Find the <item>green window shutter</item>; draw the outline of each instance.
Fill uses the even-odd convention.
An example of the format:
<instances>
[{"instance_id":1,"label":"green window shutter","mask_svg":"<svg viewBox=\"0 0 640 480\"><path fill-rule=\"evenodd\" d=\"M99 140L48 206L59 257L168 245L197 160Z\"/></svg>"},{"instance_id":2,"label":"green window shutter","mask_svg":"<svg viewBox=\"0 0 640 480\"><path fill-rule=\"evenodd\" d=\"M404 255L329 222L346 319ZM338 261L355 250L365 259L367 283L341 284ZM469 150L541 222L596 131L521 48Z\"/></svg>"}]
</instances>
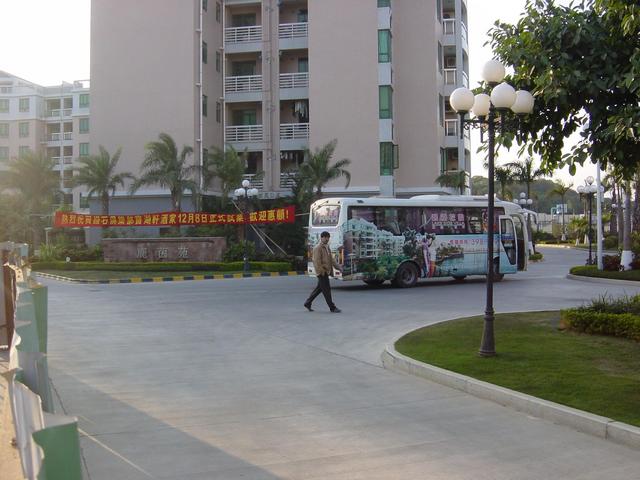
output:
<instances>
[{"instance_id":1,"label":"green window shutter","mask_svg":"<svg viewBox=\"0 0 640 480\"><path fill-rule=\"evenodd\" d=\"M207 43L203 41L202 44L202 62L205 64L207 64L208 56L208 48Z\"/></svg>"},{"instance_id":2,"label":"green window shutter","mask_svg":"<svg viewBox=\"0 0 640 480\"><path fill-rule=\"evenodd\" d=\"M390 30L378 30L378 63L387 63L391 62L391 34Z\"/></svg>"},{"instance_id":3,"label":"green window shutter","mask_svg":"<svg viewBox=\"0 0 640 480\"><path fill-rule=\"evenodd\" d=\"M390 0L377 0L377 4L378 8L385 7L390 7Z\"/></svg>"},{"instance_id":4,"label":"green window shutter","mask_svg":"<svg viewBox=\"0 0 640 480\"><path fill-rule=\"evenodd\" d=\"M19 125L19 137L28 137L29 135L29 123L27 122L20 122Z\"/></svg>"},{"instance_id":5,"label":"green window shutter","mask_svg":"<svg viewBox=\"0 0 640 480\"><path fill-rule=\"evenodd\" d=\"M9 147L0 147L0 161L3 161L8 160L9 156Z\"/></svg>"},{"instance_id":6,"label":"green window shutter","mask_svg":"<svg viewBox=\"0 0 640 480\"><path fill-rule=\"evenodd\" d=\"M79 156L88 156L89 154L89 143L80 143L79 146Z\"/></svg>"},{"instance_id":7,"label":"green window shutter","mask_svg":"<svg viewBox=\"0 0 640 480\"><path fill-rule=\"evenodd\" d=\"M30 106L29 98L20 98L19 101L19 111L22 112L29 112Z\"/></svg>"},{"instance_id":8,"label":"green window shutter","mask_svg":"<svg viewBox=\"0 0 640 480\"><path fill-rule=\"evenodd\" d=\"M381 142L380 145L380 175L393 175L394 165L394 147L393 143L389 142Z\"/></svg>"},{"instance_id":9,"label":"green window shutter","mask_svg":"<svg viewBox=\"0 0 640 480\"><path fill-rule=\"evenodd\" d=\"M80 94L79 97L79 107L82 108L88 108L89 106L89 94Z\"/></svg>"},{"instance_id":10,"label":"green window shutter","mask_svg":"<svg viewBox=\"0 0 640 480\"><path fill-rule=\"evenodd\" d=\"M205 118L207 116L208 112L208 99L206 95L203 95L202 98L202 114Z\"/></svg>"},{"instance_id":11,"label":"green window shutter","mask_svg":"<svg viewBox=\"0 0 640 480\"><path fill-rule=\"evenodd\" d=\"M79 121L79 133L89 133L89 119L87 118L81 118Z\"/></svg>"},{"instance_id":12,"label":"green window shutter","mask_svg":"<svg viewBox=\"0 0 640 480\"><path fill-rule=\"evenodd\" d=\"M23 157L29 153L30 152L30 148L27 146L19 146L19 157Z\"/></svg>"},{"instance_id":13,"label":"green window shutter","mask_svg":"<svg viewBox=\"0 0 640 480\"><path fill-rule=\"evenodd\" d=\"M8 113L9 111L9 99L0 99L0 113Z\"/></svg>"},{"instance_id":14,"label":"green window shutter","mask_svg":"<svg viewBox=\"0 0 640 480\"><path fill-rule=\"evenodd\" d=\"M392 99L392 88L389 86L379 86L379 119L391 119L393 110Z\"/></svg>"},{"instance_id":15,"label":"green window shutter","mask_svg":"<svg viewBox=\"0 0 640 480\"><path fill-rule=\"evenodd\" d=\"M9 124L7 123L1 123L0 126L0 138L7 138L9 135Z\"/></svg>"},{"instance_id":16,"label":"green window shutter","mask_svg":"<svg viewBox=\"0 0 640 480\"><path fill-rule=\"evenodd\" d=\"M202 0L202 8L204 12L206 12L208 8L208 1L206 0Z\"/></svg>"}]
</instances>

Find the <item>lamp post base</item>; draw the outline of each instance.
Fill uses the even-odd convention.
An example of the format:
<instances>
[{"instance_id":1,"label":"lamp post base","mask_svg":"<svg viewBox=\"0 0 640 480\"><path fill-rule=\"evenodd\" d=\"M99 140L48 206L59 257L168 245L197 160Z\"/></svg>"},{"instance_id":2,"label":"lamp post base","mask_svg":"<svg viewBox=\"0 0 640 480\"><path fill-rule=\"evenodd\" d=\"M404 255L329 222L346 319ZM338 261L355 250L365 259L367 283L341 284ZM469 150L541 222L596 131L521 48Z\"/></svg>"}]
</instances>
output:
<instances>
[{"instance_id":1,"label":"lamp post base","mask_svg":"<svg viewBox=\"0 0 640 480\"><path fill-rule=\"evenodd\" d=\"M482 357L491 357L496 355L495 345L494 328L494 312L492 311L490 312L485 312L483 333L482 338L481 346L477 354Z\"/></svg>"}]
</instances>

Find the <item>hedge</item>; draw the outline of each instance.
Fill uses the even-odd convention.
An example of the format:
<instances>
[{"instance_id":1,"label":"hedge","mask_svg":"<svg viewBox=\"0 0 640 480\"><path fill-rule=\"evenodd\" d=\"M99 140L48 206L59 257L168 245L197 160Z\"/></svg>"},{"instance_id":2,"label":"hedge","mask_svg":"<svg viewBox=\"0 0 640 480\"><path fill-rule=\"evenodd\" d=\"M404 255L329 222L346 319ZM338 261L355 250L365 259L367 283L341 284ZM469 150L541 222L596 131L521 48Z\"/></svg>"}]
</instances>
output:
<instances>
[{"instance_id":1,"label":"hedge","mask_svg":"<svg viewBox=\"0 0 640 480\"><path fill-rule=\"evenodd\" d=\"M570 273L574 275L592 277L614 279L623 280L640 281L640 270L610 271L598 270L596 266L575 266L570 269Z\"/></svg>"},{"instance_id":2,"label":"hedge","mask_svg":"<svg viewBox=\"0 0 640 480\"><path fill-rule=\"evenodd\" d=\"M161 272L208 271L218 271L223 272L243 270L243 262L197 262L193 263L181 262L76 262L51 261L49 262L34 262L31 266L34 271L49 270L78 271L137 271L144 272L148 271ZM250 261L250 270L270 272L279 272L288 271L292 268L290 262L264 262Z\"/></svg>"},{"instance_id":3,"label":"hedge","mask_svg":"<svg viewBox=\"0 0 640 480\"><path fill-rule=\"evenodd\" d=\"M561 322L568 328L581 332L592 334L608 335L627 338L640 342L640 316L628 313L618 314L598 312L585 308L574 308L561 311Z\"/></svg>"}]
</instances>

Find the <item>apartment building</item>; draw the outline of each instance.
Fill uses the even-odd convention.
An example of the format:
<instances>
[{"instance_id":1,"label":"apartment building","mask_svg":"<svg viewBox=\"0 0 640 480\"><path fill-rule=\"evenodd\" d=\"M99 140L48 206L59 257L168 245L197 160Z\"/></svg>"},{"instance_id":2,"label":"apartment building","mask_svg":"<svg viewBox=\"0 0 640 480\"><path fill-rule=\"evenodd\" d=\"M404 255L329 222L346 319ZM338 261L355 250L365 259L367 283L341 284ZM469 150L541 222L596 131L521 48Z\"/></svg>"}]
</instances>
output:
<instances>
[{"instance_id":1,"label":"apartment building","mask_svg":"<svg viewBox=\"0 0 640 480\"><path fill-rule=\"evenodd\" d=\"M470 148L468 134L460 138L456 117L449 107L448 96L457 86L468 86L468 53L465 0L137 0L92 0L91 51L92 107L91 153L103 144L110 152L123 147L120 169L137 173L144 157L144 144L167 131L179 144L194 147L193 163L201 164L211 146L231 145L238 151L247 150L246 176L258 187L264 199L289 195L290 175L304 159L304 148L317 148L336 138L338 143L334 159L350 158L351 185L345 190L343 178L332 183L324 190L330 194L403 196L444 191L434 181L444 171L470 170ZM167 192L153 187L138 191L135 199L123 196L114 202L116 210L138 211L134 205L168 205ZM208 192L216 194L219 186L211 185Z\"/></svg>"},{"instance_id":2,"label":"apartment building","mask_svg":"<svg viewBox=\"0 0 640 480\"><path fill-rule=\"evenodd\" d=\"M55 169L60 175L60 188L64 196L60 202L73 206L76 210L89 207L80 190L72 191L70 182L75 162L80 156L89 155L90 115L89 105L90 101L89 81L76 81L55 86L41 86L0 70L0 170L5 169L9 160L20 156L29 151L45 154L55 162Z\"/></svg>"}]
</instances>

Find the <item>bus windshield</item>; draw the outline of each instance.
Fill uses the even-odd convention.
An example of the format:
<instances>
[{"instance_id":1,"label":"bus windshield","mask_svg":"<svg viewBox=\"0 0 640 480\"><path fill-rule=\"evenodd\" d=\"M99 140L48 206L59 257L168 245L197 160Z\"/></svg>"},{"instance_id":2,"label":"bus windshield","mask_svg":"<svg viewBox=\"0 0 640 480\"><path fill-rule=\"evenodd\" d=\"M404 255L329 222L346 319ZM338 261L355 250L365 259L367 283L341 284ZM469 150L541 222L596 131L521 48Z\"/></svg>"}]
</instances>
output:
<instances>
[{"instance_id":1,"label":"bus windshield","mask_svg":"<svg viewBox=\"0 0 640 480\"><path fill-rule=\"evenodd\" d=\"M337 226L339 218L340 210L340 205L322 205L313 208L311 218L312 226L318 227L331 226Z\"/></svg>"}]
</instances>

